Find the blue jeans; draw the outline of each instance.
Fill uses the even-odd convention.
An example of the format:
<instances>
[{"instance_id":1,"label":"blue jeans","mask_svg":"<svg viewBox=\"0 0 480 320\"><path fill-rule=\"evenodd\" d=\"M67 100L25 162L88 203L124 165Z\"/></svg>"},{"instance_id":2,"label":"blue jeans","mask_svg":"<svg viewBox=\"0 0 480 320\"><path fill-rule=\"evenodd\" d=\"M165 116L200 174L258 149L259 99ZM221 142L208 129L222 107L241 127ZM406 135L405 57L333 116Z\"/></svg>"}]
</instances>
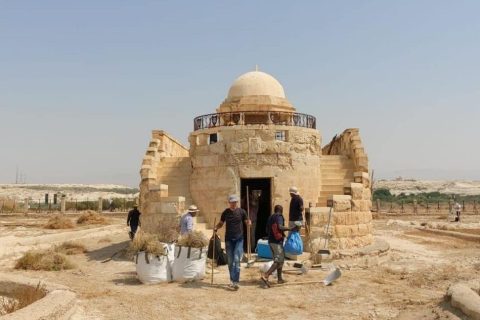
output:
<instances>
[{"instance_id":1,"label":"blue jeans","mask_svg":"<svg viewBox=\"0 0 480 320\"><path fill-rule=\"evenodd\" d=\"M236 240L226 240L226 251L228 262L228 266L230 277L231 282L239 282L240 274L240 265L241 259L243 255L243 237Z\"/></svg>"}]
</instances>

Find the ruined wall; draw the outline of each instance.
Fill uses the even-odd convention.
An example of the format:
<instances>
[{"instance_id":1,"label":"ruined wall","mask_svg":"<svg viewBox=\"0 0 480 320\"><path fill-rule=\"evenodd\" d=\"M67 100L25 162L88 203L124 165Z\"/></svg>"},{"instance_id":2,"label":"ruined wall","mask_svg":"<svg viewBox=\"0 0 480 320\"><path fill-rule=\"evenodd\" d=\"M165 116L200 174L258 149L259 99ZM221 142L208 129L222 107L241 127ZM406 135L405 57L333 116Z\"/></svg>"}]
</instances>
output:
<instances>
[{"instance_id":1,"label":"ruined wall","mask_svg":"<svg viewBox=\"0 0 480 320\"><path fill-rule=\"evenodd\" d=\"M240 178L272 178L272 204L282 204L288 213L289 196L288 188L293 185L298 187L306 205L310 202L316 203L319 195L320 183L320 165L319 160L321 139L319 132L313 129L286 126L264 125L247 125L243 126L221 127L195 131L189 136L190 146L190 156L192 160L193 169L190 184L190 188L193 200L199 207L201 214L209 224L226 208L228 195L233 193L240 194ZM218 143L208 144L209 134L218 133ZM282 130L285 134L285 141L276 140L275 133Z\"/></svg>"},{"instance_id":2,"label":"ruined wall","mask_svg":"<svg viewBox=\"0 0 480 320\"><path fill-rule=\"evenodd\" d=\"M364 149L359 133L359 129L355 128L351 129L346 129L343 133L336 137L328 144L322 148L322 155L343 155L353 160L355 171L360 172L368 172L368 157Z\"/></svg>"},{"instance_id":3,"label":"ruined wall","mask_svg":"<svg viewBox=\"0 0 480 320\"><path fill-rule=\"evenodd\" d=\"M159 204L160 198L168 196L168 189L166 192L165 187L161 187L160 174L163 168L162 165L162 160L169 158L182 157L188 157L189 153L188 149L164 131L156 130L152 130L152 137L142 162L140 173L141 177L140 190L140 208L143 214L153 213L159 211L160 206Z\"/></svg>"},{"instance_id":4,"label":"ruined wall","mask_svg":"<svg viewBox=\"0 0 480 320\"><path fill-rule=\"evenodd\" d=\"M339 194L328 195L327 203L328 207L309 208L307 215L307 221L309 225L309 232L308 236L312 244L313 250L323 248L325 236L329 237L329 248L334 249L347 249L364 246L373 243L373 237L372 219L371 208L372 204L371 197L371 183L368 171L368 158L365 152L360 138L358 129L347 129L343 133L322 149L322 157L337 156L341 156L351 160L353 164L353 171L349 180L354 182L345 183ZM329 232L325 235L325 226L328 221L329 207L332 207L332 218Z\"/></svg>"}]
</instances>

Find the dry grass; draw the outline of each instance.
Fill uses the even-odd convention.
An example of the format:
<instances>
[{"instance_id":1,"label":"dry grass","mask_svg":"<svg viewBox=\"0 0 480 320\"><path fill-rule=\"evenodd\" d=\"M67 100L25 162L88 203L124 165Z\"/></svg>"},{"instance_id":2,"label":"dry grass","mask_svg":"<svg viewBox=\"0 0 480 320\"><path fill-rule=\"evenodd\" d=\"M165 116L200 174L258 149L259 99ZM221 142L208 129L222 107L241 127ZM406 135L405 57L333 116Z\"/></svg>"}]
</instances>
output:
<instances>
[{"instance_id":1,"label":"dry grass","mask_svg":"<svg viewBox=\"0 0 480 320\"><path fill-rule=\"evenodd\" d=\"M74 228L74 225L71 220L63 216L57 216L50 218L44 226L44 228L49 229L65 229Z\"/></svg>"},{"instance_id":2,"label":"dry grass","mask_svg":"<svg viewBox=\"0 0 480 320\"><path fill-rule=\"evenodd\" d=\"M154 234L158 237L159 241L166 243L170 243L176 241L179 235L178 231L179 223L178 219L174 218L164 218L160 219L155 215L146 215L141 217L142 227L143 231L148 232L146 233Z\"/></svg>"},{"instance_id":3,"label":"dry grass","mask_svg":"<svg viewBox=\"0 0 480 320\"><path fill-rule=\"evenodd\" d=\"M160 242L158 236L148 233L142 232L144 231L140 231L136 233L134 240L130 243L129 252L137 253L143 251L155 255L165 255L166 253L164 249L164 244Z\"/></svg>"},{"instance_id":4,"label":"dry grass","mask_svg":"<svg viewBox=\"0 0 480 320\"><path fill-rule=\"evenodd\" d=\"M107 222L106 218L103 216L91 210L88 210L88 211L84 213L78 218L77 223L78 224L106 224Z\"/></svg>"},{"instance_id":5,"label":"dry grass","mask_svg":"<svg viewBox=\"0 0 480 320\"><path fill-rule=\"evenodd\" d=\"M67 256L61 253L52 250L34 251L32 250L27 252L16 262L15 269L32 270L58 271L63 270L70 269L74 268L74 264L69 260Z\"/></svg>"},{"instance_id":6,"label":"dry grass","mask_svg":"<svg viewBox=\"0 0 480 320\"><path fill-rule=\"evenodd\" d=\"M109 237L104 237L100 239L99 238L98 243L111 243L112 241L113 240Z\"/></svg>"},{"instance_id":7,"label":"dry grass","mask_svg":"<svg viewBox=\"0 0 480 320\"><path fill-rule=\"evenodd\" d=\"M58 253L64 254L67 255L72 255L81 254L87 252L86 248L83 244L75 242L67 242L55 247L54 251Z\"/></svg>"},{"instance_id":8,"label":"dry grass","mask_svg":"<svg viewBox=\"0 0 480 320\"><path fill-rule=\"evenodd\" d=\"M178 245L183 246L197 248L202 248L208 246L208 240L201 231L193 231L181 237L178 241Z\"/></svg>"},{"instance_id":9,"label":"dry grass","mask_svg":"<svg viewBox=\"0 0 480 320\"><path fill-rule=\"evenodd\" d=\"M0 302L0 315L12 313L33 303L36 301L41 299L46 296L47 292L45 285L39 282L36 287L24 286L26 287L21 287L13 291L10 299L4 298Z\"/></svg>"}]
</instances>

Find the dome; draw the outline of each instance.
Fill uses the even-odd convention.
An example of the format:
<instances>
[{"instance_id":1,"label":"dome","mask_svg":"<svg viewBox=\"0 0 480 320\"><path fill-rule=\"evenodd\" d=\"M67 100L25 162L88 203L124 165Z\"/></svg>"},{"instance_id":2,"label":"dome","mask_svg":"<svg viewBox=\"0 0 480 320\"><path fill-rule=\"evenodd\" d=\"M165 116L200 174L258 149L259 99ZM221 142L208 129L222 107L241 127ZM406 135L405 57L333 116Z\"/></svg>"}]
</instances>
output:
<instances>
[{"instance_id":1,"label":"dome","mask_svg":"<svg viewBox=\"0 0 480 320\"><path fill-rule=\"evenodd\" d=\"M282 86L275 78L268 74L263 72L257 71L251 71L253 72L248 72L242 75L235 80L231 86L228 93L227 99L236 97L255 96L272 96L276 97L285 98L284 90Z\"/></svg>"}]
</instances>

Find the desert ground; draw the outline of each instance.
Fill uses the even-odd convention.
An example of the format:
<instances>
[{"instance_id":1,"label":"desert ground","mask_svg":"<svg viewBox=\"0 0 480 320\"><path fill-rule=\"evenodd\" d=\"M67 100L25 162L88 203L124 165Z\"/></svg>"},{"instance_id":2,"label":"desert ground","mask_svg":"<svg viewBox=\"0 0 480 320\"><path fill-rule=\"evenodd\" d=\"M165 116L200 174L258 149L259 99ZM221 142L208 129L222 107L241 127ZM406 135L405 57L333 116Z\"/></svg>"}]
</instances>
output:
<instances>
[{"instance_id":1,"label":"desert ground","mask_svg":"<svg viewBox=\"0 0 480 320\"><path fill-rule=\"evenodd\" d=\"M50 215L30 213L0 215L0 272L7 272L67 286L77 294L78 306L72 319L213 319L224 318L255 319L369 319L467 319L462 313L450 307L444 297L448 287L458 281L478 278L480 274L480 242L422 231L419 226L422 222L450 224L447 214L417 215L377 215L374 222L376 238L388 242L391 248L382 263L368 267L357 267L338 261L332 262L342 267L342 277L330 286L319 284L294 285L298 282L321 280L328 274L327 270L311 270L305 275L286 274L286 278L290 285L264 288L259 281L259 266L263 263L257 262L250 268L242 267L240 291L231 291L227 288L228 272L225 266L219 267L214 275L214 285L210 284L210 274L202 281L191 283L169 283L157 285L143 285L136 279L135 264L123 254L122 250L128 246L129 242L125 220L126 214L108 214L108 224L83 226L65 230L49 230L42 227ZM79 242L86 246L88 253L72 256L76 268L64 271L22 271L14 269L15 261L29 249L47 248L68 240ZM471 234L480 234L480 215L465 215L461 224L454 228ZM79 214L66 214L73 221ZM112 260L104 261L116 254Z\"/></svg>"}]
</instances>

